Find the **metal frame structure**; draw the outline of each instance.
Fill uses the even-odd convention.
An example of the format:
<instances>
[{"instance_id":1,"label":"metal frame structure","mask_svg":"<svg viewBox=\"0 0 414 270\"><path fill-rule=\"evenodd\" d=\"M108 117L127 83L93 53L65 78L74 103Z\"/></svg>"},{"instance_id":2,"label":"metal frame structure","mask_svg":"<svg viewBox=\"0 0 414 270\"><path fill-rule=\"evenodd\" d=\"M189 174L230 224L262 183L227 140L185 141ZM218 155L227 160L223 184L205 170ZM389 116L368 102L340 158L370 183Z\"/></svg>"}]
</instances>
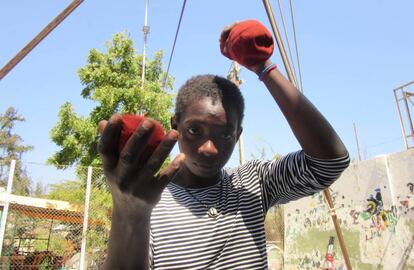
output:
<instances>
[{"instance_id":1,"label":"metal frame structure","mask_svg":"<svg viewBox=\"0 0 414 270\"><path fill-rule=\"evenodd\" d=\"M411 149L409 148L414 148L414 127L412 118L411 114L411 110L414 109L414 93L407 90L408 87L411 86L414 88L414 81L413 81L398 87L393 90L398 112L399 116L402 133L406 150ZM402 112L405 111L405 114Z\"/></svg>"}]
</instances>

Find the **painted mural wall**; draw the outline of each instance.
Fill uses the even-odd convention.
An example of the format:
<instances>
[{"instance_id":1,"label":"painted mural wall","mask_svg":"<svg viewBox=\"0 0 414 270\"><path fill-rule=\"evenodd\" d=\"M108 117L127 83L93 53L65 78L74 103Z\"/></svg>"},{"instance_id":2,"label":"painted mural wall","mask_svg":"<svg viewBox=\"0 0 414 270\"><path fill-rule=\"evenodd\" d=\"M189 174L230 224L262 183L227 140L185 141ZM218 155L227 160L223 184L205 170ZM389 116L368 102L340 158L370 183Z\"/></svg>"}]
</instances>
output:
<instances>
[{"instance_id":1,"label":"painted mural wall","mask_svg":"<svg viewBox=\"0 0 414 270\"><path fill-rule=\"evenodd\" d=\"M335 209L350 257L353 269L380 269L391 270L414 269L414 149L407 151L379 157L366 161L352 163L337 182L331 186L331 194L335 203ZM346 269L329 209L321 192L311 197L303 199L287 204L284 209L285 225L285 238L284 269Z\"/></svg>"}]
</instances>

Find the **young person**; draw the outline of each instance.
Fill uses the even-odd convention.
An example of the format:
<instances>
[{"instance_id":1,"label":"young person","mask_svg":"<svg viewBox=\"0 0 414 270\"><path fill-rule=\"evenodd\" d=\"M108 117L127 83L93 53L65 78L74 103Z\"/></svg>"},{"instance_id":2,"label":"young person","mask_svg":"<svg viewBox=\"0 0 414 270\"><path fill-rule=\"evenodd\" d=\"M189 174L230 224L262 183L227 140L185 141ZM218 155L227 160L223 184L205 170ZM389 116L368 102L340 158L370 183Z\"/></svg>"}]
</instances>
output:
<instances>
[{"instance_id":1,"label":"young person","mask_svg":"<svg viewBox=\"0 0 414 270\"><path fill-rule=\"evenodd\" d=\"M211 75L196 76L187 81L177 94L175 114L172 119L173 130L169 131L147 162L143 164L137 163L155 123L149 118L133 134L120 154L118 152L118 142L121 125L119 114L99 124L102 134L99 149L113 197L113 218L105 269L267 269L267 261L264 224L266 212L271 206L310 195L329 187L349 164L349 157L345 147L331 125L318 111L272 64L270 58L256 65L245 67L259 75L267 67L272 67L262 74L262 81L284 115L303 150L287 155L280 160L268 161L254 160L231 170L223 170L224 166L229 159L242 130L244 103L238 87L226 79ZM159 169L177 141L181 152L166 169L159 173Z\"/></svg>"}]
</instances>

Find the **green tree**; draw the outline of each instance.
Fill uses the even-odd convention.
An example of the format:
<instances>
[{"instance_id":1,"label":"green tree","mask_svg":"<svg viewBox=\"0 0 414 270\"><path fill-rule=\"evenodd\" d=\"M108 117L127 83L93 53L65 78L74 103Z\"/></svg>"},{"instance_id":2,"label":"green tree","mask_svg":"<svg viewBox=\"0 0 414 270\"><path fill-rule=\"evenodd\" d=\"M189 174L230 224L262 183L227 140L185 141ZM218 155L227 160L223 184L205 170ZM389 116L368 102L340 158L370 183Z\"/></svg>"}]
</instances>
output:
<instances>
[{"instance_id":1,"label":"green tree","mask_svg":"<svg viewBox=\"0 0 414 270\"><path fill-rule=\"evenodd\" d=\"M7 185L8 177L8 166L12 160L16 160L16 163L14 177L12 191L14 194L27 195L31 193L31 181L27 174L25 167L22 165L21 160L23 154L33 149L33 147L28 145L24 145L21 137L17 134L13 133L13 130L17 122L24 122L25 120L14 107L9 107L4 113L0 115L0 181L2 185Z\"/></svg>"},{"instance_id":2,"label":"green tree","mask_svg":"<svg viewBox=\"0 0 414 270\"><path fill-rule=\"evenodd\" d=\"M163 83L166 75L163 69L161 51L156 52L152 60L146 60L146 72L144 88L141 87L142 56L135 53L133 41L124 33L114 34L112 41L106 43L107 52L101 52L94 48L90 51L87 60L87 64L78 71L81 82L84 86L80 96L86 99L94 101L96 105L86 117L77 115L72 104L67 102L62 105L58 114L59 118L58 122L52 129L50 133L52 141L60 147L59 151L49 158L48 162L56 166L65 165L100 166L101 162L97 152L98 134L97 127L100 120L107 119L115 113L127 113L144 114L161 122L165 129L169 129L173 95L167 91L172 89L173 78L169 78L163 90Z\"/></svg>"},{"instance_id":3,"label":"green tree","mask_svg":"<svg viewBox=\"0 0 414 270\"><path fill-rule=\"evenodd\" d=\"M101 161L97 153L98 133L97 127L100 120L107 119L115 113L125 113L144 114L160 121L165 129L169 129L173 96L171 93L173 78L167 78L165 86L164 84L166 74L163 69L161 50L156 52L151 60L146 60L146 70L144 87L141 87L142 57L135 52L133 41L124 33L114 34L112 41L106 43L107 49L104 53L94 49L90 50L86 65L78 70L78 74L83 87L81 94L83 98L92 101L95 105L87 116L81 116L76 113L72 104L67 102L61 106L58 116L58 122L50 131L51 140L61 148L47 161L59 168L73 165L77 166L77 173L80 180L63 182L49 187L49 192L44 196L50 199L64 200L80 206L84 205L85 192L86 166L95 166L92 178L92 185L89 216L91 222L88 233L88 246L104 250L106 246L107 237L110 227L110 220L112 203L110 194L106 187L102 172L96 168L101 166ZM76 246L80 246L81 226L77 224L66 224L72 233L68 236Z\"/></svg>"},{"instance_id":4,"label":"green tree","mask_svg":"<svg viewBox=\"0 0 414 270\"><path fill-rule=\"evenodd\" d=\"M32 193L34 197L37 197L38 198L43 196L46 192L46 188L43 184L43 183L39 181L40 182L37 182Z\"/></svg>"}]
</instances>

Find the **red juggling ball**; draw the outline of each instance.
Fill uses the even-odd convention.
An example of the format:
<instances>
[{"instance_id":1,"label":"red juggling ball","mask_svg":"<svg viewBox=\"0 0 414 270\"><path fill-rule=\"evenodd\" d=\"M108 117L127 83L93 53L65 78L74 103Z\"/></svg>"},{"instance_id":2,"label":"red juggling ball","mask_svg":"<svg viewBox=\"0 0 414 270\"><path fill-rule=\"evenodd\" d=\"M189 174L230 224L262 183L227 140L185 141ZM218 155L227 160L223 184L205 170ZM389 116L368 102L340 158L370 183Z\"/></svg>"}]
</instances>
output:
<instances>
[{"instance_id":1,"label":"red juggling ball","mask_svg":"<svg viewBox=\"0 0 414 270\"><path fill-rule=\"evenodd\" d=\"M220 39L220 49L223 55L237 62L242 65L247 67L256 65L270 58L273 52L274 46L272 35L265 26L256 20L245 20L234 25L231 29L226 39Z\"/></svg>"},{"instance_id":2,"label":"red juggling ball","mask_svg":"<svg viewBox=\"0 0 414 270\"><path fill-rule=\"evenodd\" d=\"M144 115L122 114L121 117L122 123L122 127L119 142L119 151L121 152L130 137L135 131L143 122L146 117ZM143 153L140 159L140 163L146 161L151 155L155 149L159 144L165 135L165 133L161 125L158 121L155 121L155 125L152 131L151 135Z\"/></svg>"}]
</instances>

